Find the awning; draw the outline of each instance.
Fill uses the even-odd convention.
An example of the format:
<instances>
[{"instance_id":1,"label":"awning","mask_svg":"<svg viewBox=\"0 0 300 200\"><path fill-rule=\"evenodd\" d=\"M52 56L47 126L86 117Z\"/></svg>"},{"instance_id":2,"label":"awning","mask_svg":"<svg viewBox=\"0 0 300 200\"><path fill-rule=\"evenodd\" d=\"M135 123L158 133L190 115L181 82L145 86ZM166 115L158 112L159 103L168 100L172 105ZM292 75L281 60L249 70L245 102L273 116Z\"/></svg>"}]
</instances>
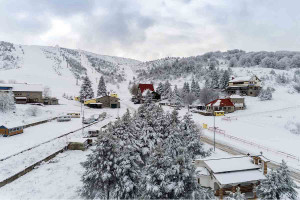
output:
<instances>
[{"instance_id":1,"label":"awning","mask_svg":"<svg viewBox=\"0 0 300 200\"><path fill-rule=\"evenodd\" d=\"M16 100L27 100L27 97L15 97Z\"/></svg>"}]
</instances>

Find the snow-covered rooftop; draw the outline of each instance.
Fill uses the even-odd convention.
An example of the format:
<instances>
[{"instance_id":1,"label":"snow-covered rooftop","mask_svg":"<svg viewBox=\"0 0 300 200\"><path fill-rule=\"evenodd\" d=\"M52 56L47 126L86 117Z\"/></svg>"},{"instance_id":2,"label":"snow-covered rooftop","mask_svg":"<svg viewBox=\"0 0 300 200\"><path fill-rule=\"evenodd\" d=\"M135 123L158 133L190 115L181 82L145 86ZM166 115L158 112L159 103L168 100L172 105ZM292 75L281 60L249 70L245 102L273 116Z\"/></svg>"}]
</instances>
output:
<instances>
[{"instance_id":1,"label":"snow-covered rooftop","mask_svg":"<svg viewBox=\"0 0 300 200\"><path fill-rule=\"evenodd\" d=\"M237 107L244 107L244 104L242 103L234 103L234 106Z\"/></svg>"},{"instance_id":2,"label":"snow-covered rooftop","mask_svg":"<svg viewBox=\"0 0 300 200\"><path fill-rule=\"evenodd\" d=\"M257 169L261 168L259 166L252 163L252 161L251 157L245 156L241 156L243 157L235 157L225 158L215 159L203 160L206 164L214 173L229 172L245 170L253 169Z\"/></svg>"},{"instance_id":3,"label":"snow-covered rooftop","mask_svg":"<svg viewBox=\"0 0 300 200\"><path fill-rule=\"evenodd\" d=\"M231 82L238 82L249 81L254 77L252 76L247 76L243 77L239 77L232 79L234 80L228 81Z\"/></svg>"},{"instance_id":4,"label":"snow-covered rooftop","mask_svg":"<svg viewBox=\"0 0 300 200\"><path fill-rule=\"evenodd\" d=\"M196 167L195 171L196 171L197 174L202 175L210 175L209 171L204 167Z\"/></svg>"},{"instance_id":5,"label":"snow-covered rooftop","mask_svg":"<svg viewBox=\"0 0 300 200\"><path fill-rule=\"evenodd\" d=\"M12 91L27 91L38 92L42 92L43 90L43 85L39 84L31 84L21 83L17 83L15 84L0 84L0 87L12 87Z\"/></svg>"},{"instance_id":6,"label":"snow-covered rooftop","mask_svg":"<svg viewBox=\"0 0 300 200\"><path fill-rule=\"evenodd\" d=\"M215 178L219 181L219 183L223 185L230 184L236 184L241 183L254 181L261 180L267 179L266 178L260 170L256 169L253 170L241 171L225 173L214 174Z\"/></svg>"},{"instance_id":7,"label":"snow-covered rooftop","mask_svg":"<svg viewBox=\"0 0 300 200\"><path fill-rule=\"evenodd\" d=\"M230 98L243 98L243 99L245 98L239 95L233 94L235 95L231 95Z\"/></svg>"}]
</instances>

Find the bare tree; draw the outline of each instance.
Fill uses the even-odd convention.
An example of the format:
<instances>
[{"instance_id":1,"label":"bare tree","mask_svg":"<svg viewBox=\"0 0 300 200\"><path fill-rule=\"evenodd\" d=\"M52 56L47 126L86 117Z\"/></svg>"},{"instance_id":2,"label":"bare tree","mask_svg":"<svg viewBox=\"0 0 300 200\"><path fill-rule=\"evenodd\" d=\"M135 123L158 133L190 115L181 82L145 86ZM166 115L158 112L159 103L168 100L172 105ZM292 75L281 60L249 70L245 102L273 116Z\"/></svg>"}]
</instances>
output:
<instances>
[{"instance_id":1,"label":"bare tree","mask_svg":"<svg viewBox=\"0 0 300 200\"><path fill-rule=\"evenodd\" d=\"M134 83L131 87L130 89L130 93L133 95L137 95L138 93L138 85Z\"/></svg>"},{"instance_id":2,"label":"bare tree","mask_svg":"<svg viewBox=\"0 0 300 200\"><path fill-rule=\"evenodd\" d=\"M213 100L217 99L218 97L219 99L219 94L215 91L211 89L205 88L203 88L200 93L200 102L204 104L206 104Z\"/></svg>"},{"instance_id":3,"label":"bare tree","mask_svg":"<svg viewBox=\"0 0 300 200\"><path fill-rule=\"evenodd\" d=\"M51 97L51 91L50 87L46 86L45 85L43 93L44 97Z\"/></svg>"}]
</instances>

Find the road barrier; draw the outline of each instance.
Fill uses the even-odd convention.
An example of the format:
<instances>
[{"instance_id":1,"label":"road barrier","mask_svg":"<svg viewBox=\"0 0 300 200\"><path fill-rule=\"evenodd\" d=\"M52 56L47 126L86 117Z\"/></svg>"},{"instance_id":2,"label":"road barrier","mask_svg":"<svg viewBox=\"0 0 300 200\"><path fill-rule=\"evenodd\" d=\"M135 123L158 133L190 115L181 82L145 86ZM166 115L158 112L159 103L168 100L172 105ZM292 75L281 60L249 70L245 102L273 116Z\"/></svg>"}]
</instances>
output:
<instances>
[{"instance_id":1,"label":"road barrier","mask_svg":"<svg viewBox=\"0 0 300 200\"><path fill-rule=\"evenodd\" d=\"M300 162L300 158L294 155L281 151L277 150L261 145L254 142L251 142L241 138L230 135L225 133L225 131L218 128L215 128L215 133L216 133L232 140L234 140L242 143L245 144L255 147L259 148L260 149L268 151L266 152L271 152L275 154L279 155L285 158L287 158ZM212 132L214 132L214 127L209 127L208 130Z\"/></svg>"},{"instance_id":2,"label":"road barrier","mask_svg":"<svg viewBox=\"0 0 300 200\"><path fill-rule=\"evenodd\" d=\"M227 121L237 120L237 117L223 117L222 120Z\"/></svg>"}]
</instances>

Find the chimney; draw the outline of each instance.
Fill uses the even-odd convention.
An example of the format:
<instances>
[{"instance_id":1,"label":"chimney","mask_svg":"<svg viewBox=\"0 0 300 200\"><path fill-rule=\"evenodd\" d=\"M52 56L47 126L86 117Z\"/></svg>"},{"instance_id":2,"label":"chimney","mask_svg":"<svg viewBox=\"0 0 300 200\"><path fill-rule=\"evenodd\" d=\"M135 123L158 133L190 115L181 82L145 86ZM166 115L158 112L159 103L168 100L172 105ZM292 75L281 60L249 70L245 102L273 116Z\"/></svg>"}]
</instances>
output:
<instances>
[{"instance_id":1,"label":"chimney","mask_svg":"<svg viewBox=\"0 0 300 200\"><path fill-rule=\"evenodd\" d=\"M263 174L266 175L267 173L267 161L263 161Z\"/></svg>"}]
</instances>

